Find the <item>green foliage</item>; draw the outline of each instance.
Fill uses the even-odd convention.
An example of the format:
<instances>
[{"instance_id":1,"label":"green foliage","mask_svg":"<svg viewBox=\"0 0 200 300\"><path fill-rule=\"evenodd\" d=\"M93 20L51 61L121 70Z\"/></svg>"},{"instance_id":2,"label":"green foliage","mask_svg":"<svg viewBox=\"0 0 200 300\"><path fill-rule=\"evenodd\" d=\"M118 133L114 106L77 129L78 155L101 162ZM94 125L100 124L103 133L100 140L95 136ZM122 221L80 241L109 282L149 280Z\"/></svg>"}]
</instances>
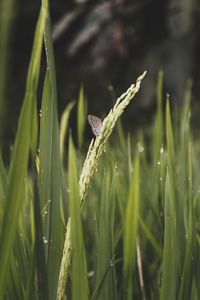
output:
<instances>
[{"instance_id":1,"label":"green foliage","mask_svg":"<svg viewBox=\"0 0 200 300\"><path fill-rule=\"evenodd\" d=\"M42 48L43 36L46 14L46 2L41 10L36 29L29 69L27 79L26 90L22 110L20 116L18 127L11 164L9 169L8 184L6 192L6 199L1 230L0 245L0 263L1 267L0 288L0 299L5 291L5 282L7 277L13 246L15 240L17 227L21 206L23 206L24 191L24 181L27 176L28 159L29 151L32 143L31 136L32 138L32 133L34 114L34 103L36 100L37 85L39 76L41 52ZM33 144L35 144L34 140Z\"/></svg>"},{"instance_id":2,"label":"green foliage","mask_svg":"<svg viewBox=\"0 0 200 300\"><path fill-rule=\"evenodd\" d=\"M87 300L89 295L88 286L87 269L85 251L83 237L82 221L81 216L80 198L78 180L78 172L77 161L73 144L71 136L69 139L68 171L69 202L70 206L70 214L72 230L72 250L73 248L72 257L72 299L80 299Z\"/></svg>"},{"instance_id":3,"label":"green foliage","mask_svg":"<svg viewBox=\"0 0 200 300\"><path fill-rule=\"evenodd\" d=\"M5 121L6 101L6 88L8 85L9 67L8 59L9 61L10 47L10 42L9 42L11 31L13 20L15 4L15 0L2 0L0 4L0 37L1 35L0 44L0 98L0 140L2 143L2 135L4 130L6 119Z\"/></svg>"},{"instance_id":4,"label":"green foliage","mask_svg":"<svg viewBox=\"0 0 200 300\"><path fill-rule=\"evenodd\" d=\"M183 108L174 108L168 95L165 100L162 96L162 73L159 73L157 91L157 110L153 124L149 125L147 142L145 128L132 138L132 133L125 134L121 121L117 125L117 130L111 144L108 139L121 114L139 89L145 73L118 99L108 115L103 121L100 135L91 141L86 157L81 151L85 148L84 141L84 128L86 120L86 102L81 88L77 110L78 152L73 145L71 134L67 135L68 129L67 124L73 102L65 110L59 130L57 111L57 96L55 68L47 1L43 1L42 8L38 20L27 79L26 91L16 134L14 149L9 166L5 166L0 154L0 264L1 269L0 284L0 298L5 299L68 299L143 299L190 299L198 300L200 296L200 251L199 222L200 213L199 194L199 161L198 150L199 141L193 141L190 129L190 112L191 82L187 84ZM36 102L43 38L44 33L47 68L43 91L40 124L38 133ZM64 147L66 135L69 143L67 167L63 164ZM40 150L38 158L36 154L37 146ZM37 143L39 133L39 148Z\"/></svg>"},{"instance_id":5,"label":"green foliage","mask_svg":"<svg viewBox=\"0 0 200 300\"><path fill-rule=\"evenodd\" d=\"M87 119L87 100L88 99L84 98L84 92L83 87L81 87L79 95L78 105L77 112L77 125L78 143L79 149L81 149L83 144L84 134L84 130Z\"/></svg>"},{"instance_id":6,"label":"green foliage","mask_svg":"<svg viewBox=\"0 0 200 300\"><path fill-rule=\"evenodd\" d=\"M136 253L136 240L138 233L138 220L139 214L140 180L139 169L140 171L139 159L139 155L137 154L135 159L133 176L130 184L127 204L126 209L124 229L124 272L125 288L127 285L127 299L132 299L133 295L133 289L132 280L135 269Z\"/></svg>"}]
</instances>

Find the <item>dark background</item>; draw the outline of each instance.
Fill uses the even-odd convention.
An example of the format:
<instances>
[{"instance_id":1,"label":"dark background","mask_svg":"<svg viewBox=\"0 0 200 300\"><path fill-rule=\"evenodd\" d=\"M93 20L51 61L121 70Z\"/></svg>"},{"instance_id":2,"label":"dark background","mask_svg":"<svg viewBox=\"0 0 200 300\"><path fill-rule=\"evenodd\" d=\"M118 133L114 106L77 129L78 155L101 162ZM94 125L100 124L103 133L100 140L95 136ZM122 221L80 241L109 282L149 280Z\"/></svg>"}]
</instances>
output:
<instances>
[{"instance_id":1,"label":"dark background","mask_svg":"<svg viewBox=\"0 0 200 300\"><path fill-rule=\"evenodd\" d=\"M83 85L88 101L88 112L100 117L109 111L113 104L114 99L119 96L129 87L144 70L148 72L137 97L127 110L123 117L123 122L127 128L148 126L156 108L155 98L158 72L162 69L164 73L164 85L163 96L168 92L173 103L182 104L187 79L192 78L193 84L192 109L193 113L194 127L198 128L199 124L200 74L200 53L199 49L200 23L200 1L184 0L145 0L89 1L55 0L50 2L50 10L52 23L57 79L59 116L70 101L78 98L80 86ZM9 84L7 88L7 102L8 106L6 131L5 140L7 145L13 141L16 131L17 122L24 95L26 79L35 29L40 7L40 1L16 1L15 12L10 40L10 57ZM44 53L42 61L41 81L38 96L39 104L42 94L42 88L46 66ZM75 109L69 121L72 128L75 124Z\"/></svg>"}]
</instances>

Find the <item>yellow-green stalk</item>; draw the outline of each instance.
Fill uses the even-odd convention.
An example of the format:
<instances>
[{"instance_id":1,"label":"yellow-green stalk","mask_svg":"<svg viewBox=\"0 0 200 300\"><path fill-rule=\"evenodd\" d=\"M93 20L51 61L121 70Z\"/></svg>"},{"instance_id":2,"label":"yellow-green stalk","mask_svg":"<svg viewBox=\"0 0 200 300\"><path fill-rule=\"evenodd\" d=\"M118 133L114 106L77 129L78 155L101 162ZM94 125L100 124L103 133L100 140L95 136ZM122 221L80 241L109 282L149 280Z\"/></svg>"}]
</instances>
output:
<instances>
[{"instance_id":1,"label":"yellow-green stalk","mask_svg":"<svg viewBox=\"0 0 200 300\"><path fill-rule=\"evenodd\" d=\"M146 71L137 79L136 84L132 84L129 89L118 98L114 107L110 111L106 118L103 120L100 135L96 137L95 142L93 138L88 150L87 156L85 160L79 182L80 192L81 206L83 206L90 180L97 166L98 159L99 159L105 148L106 143L118 119L124 110L131 100L139 90L142 79L146 76ZM62 259L61 264L58 284L57 299L62 300L64 295L67 278L69 272L69 268L71 259L71 221L69 217L67 226L64 247Z\"/></svg>"}]
</instances>

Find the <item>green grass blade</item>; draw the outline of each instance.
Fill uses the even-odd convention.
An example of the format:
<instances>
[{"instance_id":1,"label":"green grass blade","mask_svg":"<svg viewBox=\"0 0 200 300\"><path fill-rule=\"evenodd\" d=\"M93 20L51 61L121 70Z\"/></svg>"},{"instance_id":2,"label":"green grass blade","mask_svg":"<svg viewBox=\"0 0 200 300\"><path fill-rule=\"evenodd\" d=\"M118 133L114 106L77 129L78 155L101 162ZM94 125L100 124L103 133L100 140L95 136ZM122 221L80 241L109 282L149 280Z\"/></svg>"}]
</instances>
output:
<instances>
[{"instance_id":1,"label":"green grass blade","mask_svg":"<svg viewBox=\"0 0 200 300\"><path fill-rule=\"evenodd\" d=\"M71 111L75 104L75 101L71 101L66 107L63 113L62 114L60 124L60 145L61 159L63 163L64 158L63 155L64 157L65 140L67 131L69 116Z\"/></svg>"},{"instance_id":2,"label":"green grass blade","mask_svg":"<svg viewBox=\"0 0 200 300\"><path fill-rule=\"evenodd\" d=\"M172 177L169 176L169 172L168 171L166 176L165 193L165 207L164 216L165 220L164 241L163 266L162 282L161 291L161 295L160 300L169 300L167 299L176 300L177 298L177 292L176 288L177 284L177 279L176 256L177 256L176 249L176 243L175 239L176 233L176 223L174 209L174 199L172 191L173 187L171 184Z\"/></svg>"},{"instance_id":3,"label":"green grass blade","mask_svg":"<svg viewBox=\"0 0 200 300\"><path fill-rule=\"evenodd\" d=\"M36 261L37 279L38 289L37 287L39 299L43 299L45 300L49 299L48 294L48 283L47 266L45 256L44 242L44 238L42 224L41 212L40 203L40 199L39 195L38 184L36 180L37 179L36 175L36 171L33 173L35 174L34 179L34 214L35 234L35 238L34 253L33 253L36 257Z\"/></svg>"},{"instance_id":4,"label":"green grass blade","mask_svg":"<svg viewBox=\"0 0 200 300\"><path fill-rule=\"evenodd\" d=\"M188 185L189 187L188 192L189 208L188 225L188 229L186 241L186 248L184 264L183 273L182 273L180 290L179 293L179 300L186 300L190 298L192 287L193 273L196 256L195 258L195 224L195 220L193 203L192 192L192 174L191 153L191 143L188 147L189 156L188 163Z\"/></svg>"},{"instance_id":5,"label":"green grass blade","mask_svg":"<svg viewBox=\"0 0 200 300\"><path fill-rule=\"evenodd\" d=\"M127 299L132 299L133 293L133 273L135 269L136 265L136 241L138 229L139 213L139 208L140 186L140 174L139 176L140 167L139 154L137 153L134 163L134 170L129 190L128 203L127 203L125 219L124 236L124 263L123 267L125 284L128 290Z\"/></svg>"},{"instance_id":6,"label":"green grass blade","mask_svg":"<svg viewBox=\"0 0 200 300\"><path fill-rule=\"evenodd\" d=\"M190 109L189 107L191 95L191 82L188 82L188 84L186 90L185 101L181 118L180 131L180 146L179 155L180 179L179 177L180 183L180 188L179 201L180 209L182 210L183 214L185 231L187 232L189 207L188 198L188 181L187 177L188 171L188 146L190 130Z\"/></svg>"},{"instance_id":7,"label":"green grass blade","mask_svg":"<svg viewBox=\"0 0 200 300\"><path fill-rule=\"evenodd\" d=\"M61 180L61 164L60 159L59 136L57 118L57 112L54 108L55 106L52 97L52 91L50 82L49 71L47 71L44 88L42 103L41 132L40 130L40 160L39 183L40 198L42 207L45 211L44 218L45 216L44 239L47 241L46 246L46 255L48 272L49 294L50 299L55 299L56 295L59 271L60 255L60 235L58 234L60 231L60 202Z\"/></svg>"},{"instance_id":8,"label":"green grass blade","mask_svg":"<svg viewBox=\"0 0 200 300\"><path fill-rule=\"evenodd\" d=\"M68 167L69 174L68 175L69 197L70 212L72 231L72 299L75 300L80 299L84 300L88 299L89 292L88 288L87 269L85 251L82 224L80 202L79 186L78 179L78 174L77 161L73 144L71 136L70 135L69 144Z\"/></svg>"},{"instance_id":9,"label":"green grass blade","mask_svg":"<svg viewBox=\"0 0 200 300\"><path fill-rule=\"evenodd\" d=\"M2 142L2 138L3 133L6 121L6 88L7 84L6 83L9 73L9 60L10 48L9 41L11 32L12 24L14 17L14 5L16 1L14 0L2 0L0 4L0 38L1 36L0 43L0 97L0 142Z\"/></svg>"},{"instance_id":10,"label":"green grass blade","mask_svg":"<svg viewBox=\"0 0 200 300\"><path fill-rule=\"evenodd\" d=\"M173 174L173 167L175 164L175 157L174 140L172 126L171 117L170 108L169 99L169 95L167 95L166 108L166 130L167 148L168 161L170 176Z\"/></svg>"},{"instance_id":11,"label":"green grass blade","mask_svg":"<svg viewBox=\"0 0 200 300\"><path fill-rule=\"evenodd\" d=\"M161 72L159 72L157 86L157 111L155 119L154 128L154 138L153 147L154 165L156 166L158 159L159 161L160 151L161 146L162 148L163 142L163 132L164 134L163 125L163 118L162 99L162 93L163 77L163 73Z\"/></svg>"},{"instance_id":12,"label":"green grass blade","mask_svg":"<svg viewBox=\"0 0 200 300\"><path fill-rule=\"evenodd\" d=\"M81 148L83 143L84 133L85 126L87 118L87 102L84 96L84 92L83 87L81 87L79 95L78 105L77 116L77 125L78 141L79 151Z\"/></svg>"},{"instance_id":13,"label":"green grass blade","mask_svg":"<svg viewBox=\"0 0 200 300\"><path fill-rule=\"evenodd\" d=\"M1 212L3 210L3 206L5 203L5 199L7 187L7 176L5 168L3 162L1 152L0 154L0 208ZM1 216L0 219L1 221Z\"/></svg>"},{"instance_id":14,"label":"green grass blade","mask_svg":"<svg viewBox=\"0 0 200 300\"><path fill-rule=\"evenodd\" d=\"M119 141L120 147L125 154L127 151L127 145L123 129L122 124L121 118L119 118L116 125L117 134Z\"/></svg>"},{"instance_id":15,"label":"green grass blade","mask_svg":"<svg viewBox=\"0 0 200 300\"><path fill-rule=\"evenodd\" d=\"M116 299L116 291L115 272L115 268L113 259L114 255L114 226L115 204L115 172L113 177L112 184L111 182L109 172L108 174L104 173L104 177L102 185L101 203L100 212L99 237L97 251L98 251L97 262L97 287L101 281L101 287L98 294L99 299Z\"/></svg>"},{"instance_id":16,"label":"green grass blade","mask_svg":"<svg viewBox=\"0 0 200 300\"><path fill-rule=\"evenodd\" d=\"M54 300L56 297L58 281L60 264L61 253L60 244L60 235L58 234L60 231L60 198L61 194L62 172L60 153L60 148L59 131L57 109L57 94L56 79L55 66L53 46L52 40L51 25L50 16L48 12L47 22L46 20L44 35L46 55L47 59L47 64L49 75L50 86L49 87L51 95L52 107L52 134L51 157L51 167L50 190L50 198L51 202L50 207L50 217L49 224L50 240L48 240L48 259L47 263L48 271L49 293L49 297Z\"/></svg>"},{"instance_id":17,"label":"green grass blade","mask_svg":"<svg viewBox=\"0 0 200 300\"><path fill-rule=\"evenodd\" d=\"M15 238L21 204L23 200L24 186L24 179L27 175L27 170L29 151L31 144L31 133L33 116L34 104L36 97L40 66L40 62L44 29L46 17L46 2L44 1L37 24L31 59L29 67L28 76L26 87L26 91L18 125L17 135L15 141L14 150L12 158L10 170L9 171L8 184L6 196L6 202L1 233L0 244L0 263L1 267L0 288L0 299L4 291L6 276Z\"/></svg>"}]
</instances>

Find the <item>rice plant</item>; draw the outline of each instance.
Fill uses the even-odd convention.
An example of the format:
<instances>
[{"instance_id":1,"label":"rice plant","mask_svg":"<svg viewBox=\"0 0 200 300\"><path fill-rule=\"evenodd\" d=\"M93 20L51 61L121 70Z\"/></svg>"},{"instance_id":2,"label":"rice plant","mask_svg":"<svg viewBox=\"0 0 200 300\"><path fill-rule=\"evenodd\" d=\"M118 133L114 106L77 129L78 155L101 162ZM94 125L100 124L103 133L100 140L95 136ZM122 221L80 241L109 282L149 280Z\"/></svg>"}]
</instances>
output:
<instances>
[{"instance_id":1,"label":"rice plant","mask_svg":"<svg viewBox=\"0 0 200 300\"><path fill-rule=\"evenodd\" d=\"M56 76L48 4L48 0L43 0L35 32L27 79L26 90L17 129L13 154L9 165L5 166L2 156L0 160L0 299L150 299L200 299L199 220L200 215L199 194L199 168L198 141L193 140L190 124L191 81L186 87L184 103L183 107L176 107L169 95L162 97L162 83L163 73L159 73L157 87L157 110L153 124L149 124L150 130L140 130L134 136L132 132L125 133L120 118L121 114L126 112L126 107L137 101L137 94L146 72L123 94L119 97L107 117L102 120L100 134L91 141L90 146L84 137L87 115L87 100L81 88L78 103L70 102L63 114L58 125ZM43 87L41 113L37 112L37 91L43 40L45 45L47 69ZM72 107L77 110L77 150L74 145L73 137L74 128L68 129L68 121ZM64 147L67 139L68 149ZM108 139L112 133L113 140Z\"/></svg>"}]
</instances>

